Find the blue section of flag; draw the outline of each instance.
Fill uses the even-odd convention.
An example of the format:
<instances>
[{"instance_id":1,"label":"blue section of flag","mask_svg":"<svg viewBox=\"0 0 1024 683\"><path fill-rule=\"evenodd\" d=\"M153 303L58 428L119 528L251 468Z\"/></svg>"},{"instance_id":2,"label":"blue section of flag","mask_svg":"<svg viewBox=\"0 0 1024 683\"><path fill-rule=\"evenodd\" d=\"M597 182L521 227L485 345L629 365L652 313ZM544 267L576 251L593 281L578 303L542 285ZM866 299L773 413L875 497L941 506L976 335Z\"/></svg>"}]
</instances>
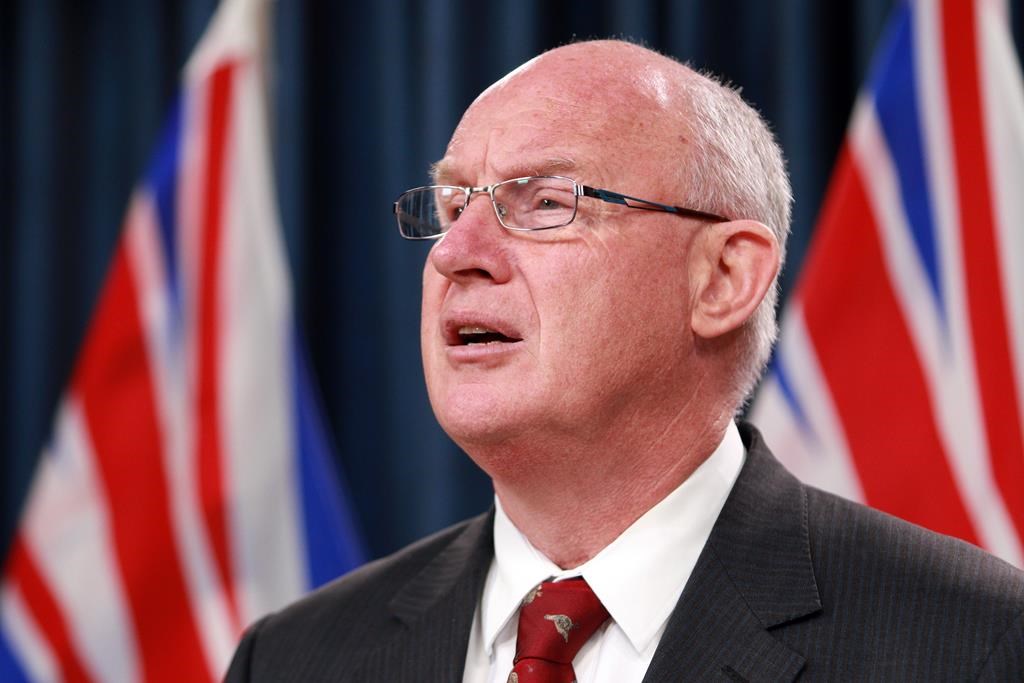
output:
<instances>
[{"instance_id":1,"label":"blue section of flag","mask_svg":"<svg viewBox=\"0 0 1024 683\"><path fill-rule=\"evenodd\" d=\"M293 332L291 345L294 416L298 448L298 464L309 581L309 589L324 584L365 561L364 546L353 522L351 509L346 500L345 491L334 468L331 451L310 379L309 368L297 333Z\"/></svg>"},{"instance_id":2,"label":"blue section of flag","mask_svg":"<svg viewBox=\"0 0 1024 683\"><path fill-rule=\"evenodd\" d=\"M916 81L913 25L910 5L904 3L897 10L870 85L878 112L878 120L893 159L899 182L901 199L918 255L926 273L939 314L944 318L941 275L937 258L935 228L927 175Z\"/></svg>"},{"instance_id":3,"label":"blue section of flag","mask_svg":"<svg viewBox=\"0 0 1024 683\"><path fill-rule=\"evenodd\" d=\"M180 295L177 240L176 236L177 216L177 198L179 167L179 153L181 141L183 100L179 97L172 108L164 125L159 144L146 175L146 183L155 201L159 224L158 226L163 248L164 263L167 279L167 287L175 316L180 310Z\"/></svg>"},{"instance_id":4,"label":"blue section of flag","mask_svg":"<svg viewBox=\"0 0 1024 683\"><path fill-rule=\"evenodd\" d=\"M29 679L9 644L3 629L0 629L0 681L7 683L29 683Z\"/></svg>"},{"instance_id":5,"label":"blue section of flag","mask_svg":"<svg viewBox=\"0 0 1024 683\"><path fill-rule=\"evenodd\" d=\"M797 424L803 433L812 439L814 435L812 428L795 390L792 385L780 350L774 354L769 369L770 375L774 377L781 393Z\"/></svg>"}]
</instances>

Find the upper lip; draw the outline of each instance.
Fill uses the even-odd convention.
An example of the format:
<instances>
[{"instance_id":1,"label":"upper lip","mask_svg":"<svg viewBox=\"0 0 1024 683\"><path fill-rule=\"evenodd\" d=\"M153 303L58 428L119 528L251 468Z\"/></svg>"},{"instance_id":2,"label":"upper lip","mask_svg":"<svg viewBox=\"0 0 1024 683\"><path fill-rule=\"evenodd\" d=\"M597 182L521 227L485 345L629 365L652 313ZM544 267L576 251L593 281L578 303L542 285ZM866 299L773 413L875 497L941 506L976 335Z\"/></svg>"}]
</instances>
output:
<instances>
[{"instance_id":1,"label":"upper lip","mask_svg":"<svg viewBox=\"0 0 1024 683\"><path fill-rule=\"evenodd\" d=\"M449 317L443 322L442 331L445 343L450 346L460 346L466 343L463 335L470 333L495 333L512 341L522 341L522 336L516 326L507 321L484 315L466 314L460 314Z\"/></svg>"}]
</instances>

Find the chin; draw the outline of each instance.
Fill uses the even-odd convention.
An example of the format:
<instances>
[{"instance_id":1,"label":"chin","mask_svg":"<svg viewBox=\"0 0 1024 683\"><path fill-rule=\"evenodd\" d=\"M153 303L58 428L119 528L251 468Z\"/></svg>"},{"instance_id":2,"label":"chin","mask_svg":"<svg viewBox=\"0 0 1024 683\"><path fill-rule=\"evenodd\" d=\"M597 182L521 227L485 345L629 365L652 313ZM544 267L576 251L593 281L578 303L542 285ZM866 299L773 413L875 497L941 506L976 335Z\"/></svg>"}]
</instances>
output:
<instances>
[{"instance_id":1,"label":"chin","mask_svg":"<svg viewBox=\"0 0 1024 683\"><path fill-rule=\"evenodd\" d=\"M522 432L521 428L507 422L494 413L481 410L477 407L472 411L451 410L438 417L439 422L446 433L463 449L469 451L476 447L485 447L499 445L507 442L517 434Z\"/></svg>"},{"instance_id":2,"label":"chin","mask_svg":"<svg viewBox=\"0 0 1024 683\"><path fill-rule=\"evenodd\" d=\"M506 444L528 430L529 420L522 414L521 405L509 400L508 393L482 387L460 387L457 391L447 392L443 399L439 401L431 392L431 402L439 423L446 433L461 447L468 452L478 448L486 448Z\"/></svg>"}]
</instances>

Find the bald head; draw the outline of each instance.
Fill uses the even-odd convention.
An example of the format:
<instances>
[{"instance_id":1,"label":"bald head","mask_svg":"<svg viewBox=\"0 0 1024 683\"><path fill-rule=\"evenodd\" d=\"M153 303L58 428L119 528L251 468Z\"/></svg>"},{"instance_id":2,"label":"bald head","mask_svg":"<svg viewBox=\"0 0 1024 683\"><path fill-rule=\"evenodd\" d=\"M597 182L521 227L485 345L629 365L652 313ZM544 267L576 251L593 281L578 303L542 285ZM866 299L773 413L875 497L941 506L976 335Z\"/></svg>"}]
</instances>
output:
<instances>
[{"instance_id":1,"label":"bald head","mask_svg":"<svg viewBox=\"0 0 1024 683\"><path fill-rule=\"evenodd\" d=\"M576 83L591 95L604 94L613 95L618 93L648 98L667 107L679 81L697 75L692 70L680 63L643 47L628 42L613 40L598 40L575 43L555 48L526 62L487 88L476 100L481 100L525 78L538 78L548 81L549 87L557 87L562 83Z\"/></svg>"},{"instance_id":2,"label":"bald head","mask_svg":"<svg viewBox=\"0 0 1024 683\"><path fill-rule=\"evenodd\" d=\"M511 110L533 113L539 125L551 126L555 122L572 128L604 143L604 152L614 153L616 146L629 147L631 153L665 152L665 163L673 163L669 174L675 177L679 159L686 153L683 81L701 77L681 64L637 45L620 41L589 41L556 48L525 63L486 89L467 110L451 141L449 153L458 153L463 142L463 133L481 120L490 120Z\"/></svg>"}]
</instances>

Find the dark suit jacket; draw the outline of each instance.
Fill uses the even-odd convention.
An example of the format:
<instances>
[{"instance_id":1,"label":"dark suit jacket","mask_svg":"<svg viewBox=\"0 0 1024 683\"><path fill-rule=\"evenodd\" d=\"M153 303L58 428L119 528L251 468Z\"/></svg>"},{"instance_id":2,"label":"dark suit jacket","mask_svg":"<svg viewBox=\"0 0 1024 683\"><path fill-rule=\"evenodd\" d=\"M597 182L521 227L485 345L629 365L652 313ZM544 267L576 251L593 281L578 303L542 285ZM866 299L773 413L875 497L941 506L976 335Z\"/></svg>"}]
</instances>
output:
<instances>
[{"instance_id":1,"label":"dark suit jacket","mask_svg":"<svg viewBox=\"0 0 1024 683\"><path fill-rule=\"evenodd\" d=\"M644 681L714 680L943 681L1024 681L1024 573L967 544L938 535L800 483L775 460L754 428L740 425L749 455L667 627ZM251 627L238 648L227 681L460 681L474 612L493 553L491 512L436 534L388 558L369 564Z\"/></svg>"}]
</instances>

